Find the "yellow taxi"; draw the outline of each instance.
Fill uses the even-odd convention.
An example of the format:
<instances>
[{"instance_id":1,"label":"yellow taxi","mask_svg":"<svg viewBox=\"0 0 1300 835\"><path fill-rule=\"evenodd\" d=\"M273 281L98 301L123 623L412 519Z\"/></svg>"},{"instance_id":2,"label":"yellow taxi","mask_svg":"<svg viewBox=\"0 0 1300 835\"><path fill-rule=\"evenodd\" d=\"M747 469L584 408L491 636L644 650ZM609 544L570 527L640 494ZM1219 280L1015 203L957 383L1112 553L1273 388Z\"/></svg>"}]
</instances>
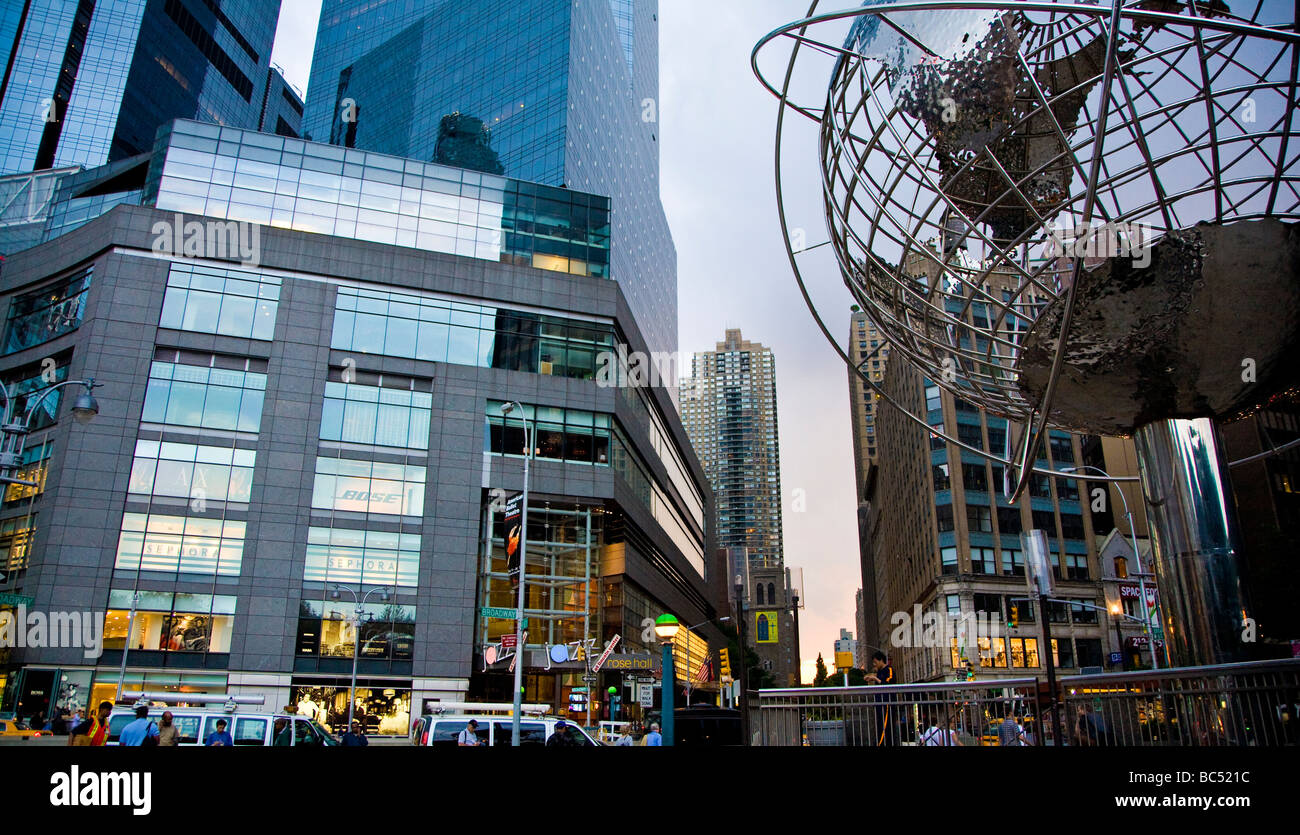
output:
<instances>
[{"instance_id":1,"label":"yellow taxi","mask_svg":"<svg viewBox=\"0 0 1300 835\"><path fill-rule=\"evenodd\" d=\"M53 735L48 731L30 729L25 725L13 719L0 719L0 740L7 741L26 739Z\"/></svg>"}]
</instances>

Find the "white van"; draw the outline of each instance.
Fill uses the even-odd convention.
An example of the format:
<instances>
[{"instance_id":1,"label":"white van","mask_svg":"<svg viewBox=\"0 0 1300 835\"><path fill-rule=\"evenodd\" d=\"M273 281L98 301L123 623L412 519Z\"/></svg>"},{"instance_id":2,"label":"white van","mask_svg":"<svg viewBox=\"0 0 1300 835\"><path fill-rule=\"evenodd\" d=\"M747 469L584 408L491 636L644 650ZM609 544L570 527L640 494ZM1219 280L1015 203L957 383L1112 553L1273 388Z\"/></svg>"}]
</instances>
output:
<instances>
[{"instance_id":1,"label":"white van","mask_svg":"<svg viewBox=\"0 0 1300 835\"><path fill-rule=\"evenodd\" d=\"M201 747L208 735L215 732L217 721L224 720L235 747L305 746L312 747L337 746L341 744L313 720L291 714L255 712L238 707L233 712L222 708L203 707L193 708L150 706L148 720L158 724L165 710L173 714L173 722L179 731L179 746L184 747ZM117 706L110 715L108 736L105 745L118 745L122 729L135 719L135 706ZM276 726L277 720L284 720L285 724L277 735Z\"/></svg>"},{"instance_id":2,"label":"white van","mask_svg":"<svg viewBox=\"0 0 1300 835\"><path fill-rule=\"evenodd\" d=\"M453 748L458 747L458 737L472 719L478 722L475 732L481 745L510 747L512 740L512 706L508 704L474 703L440 703L435 710L420 717L415 724L411 733L411 744L424 747ZM566 721L565 733L574 747L601 747L599 743L577 724L561 717L547 715L548 705L523 705L520 727L520 746L543 746L556 731L557 722Z\"/></svg>"}]
</instances>

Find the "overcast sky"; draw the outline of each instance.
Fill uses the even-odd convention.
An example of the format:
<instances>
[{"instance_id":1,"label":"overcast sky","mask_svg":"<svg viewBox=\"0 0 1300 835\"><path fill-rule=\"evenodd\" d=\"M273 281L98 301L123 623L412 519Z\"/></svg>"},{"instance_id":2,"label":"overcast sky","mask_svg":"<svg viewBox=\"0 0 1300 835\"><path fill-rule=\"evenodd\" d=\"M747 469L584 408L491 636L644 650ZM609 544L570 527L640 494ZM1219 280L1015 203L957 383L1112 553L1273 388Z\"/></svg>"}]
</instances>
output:
<instances>
[{"instance_id":1,"label":"overcast sky","mask_svg":"<svg viewBox=\"0 0 1300 835\"><path fill-rule=\"evenodd\" d=\"M759 37L806 12L808 0L660 0L662 196L677 248L680 315L680 349L686 354L712 348L730 327L772 349L776 357L786 564L804 570L804 603L800 626L805 681L809 679L818 652L833 662L833 643L842 627L855 632L854 591L860 586L847 370L821 334L799 295L781 240L774 187L773 156L776 100L761 87L750 70L750 53ZM790 226L803 228L810 246L827 239L818 204L816 133L805 123L788 133L787 167L795 193L787 195ZM321 0L284 0L272 59L299 90L305 94ZM833 333L842 344L847 333L849 298L825 247L812 260L815 295Z\"/></svg>"}]
</instances>

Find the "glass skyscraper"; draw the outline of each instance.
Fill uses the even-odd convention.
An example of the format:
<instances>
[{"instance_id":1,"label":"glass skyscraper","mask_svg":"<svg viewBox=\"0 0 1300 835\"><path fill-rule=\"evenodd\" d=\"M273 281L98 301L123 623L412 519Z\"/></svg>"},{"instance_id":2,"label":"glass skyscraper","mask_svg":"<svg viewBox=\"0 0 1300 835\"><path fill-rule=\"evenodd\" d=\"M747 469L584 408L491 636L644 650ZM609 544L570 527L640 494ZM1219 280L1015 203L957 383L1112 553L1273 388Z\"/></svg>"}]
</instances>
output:
<instances>
[{"instance_id":1,"label":"glass skyscraper","mask_svg":"<svg viewBox=\"0 0 1300 835\"><path fill-rule=\"evenodd\" d=\"M620 282L652 350L675 351L677 339L676 253L658 192L658 46L657 0L537 0L525 4L507 0L324 0L303 121L303 132L314 140L417 159L433 161L442 118L455 112L482 120L507 177L609 196L612 203L612 277Z\"/></svg>"},{"instance_id":2,"label":"glass skyscraper","mask_svg":"<svg viewBox=\"0 0 1300 835\"><path fill-rule=\"evenodd\" d=\"M79 165L91 167L151 150L158 127L175 118L192 118L246 128L260 127L270 56L280 5L279 0L15 0L5 0L0 17L0 174Z\"/></svg>"}]
</instances>

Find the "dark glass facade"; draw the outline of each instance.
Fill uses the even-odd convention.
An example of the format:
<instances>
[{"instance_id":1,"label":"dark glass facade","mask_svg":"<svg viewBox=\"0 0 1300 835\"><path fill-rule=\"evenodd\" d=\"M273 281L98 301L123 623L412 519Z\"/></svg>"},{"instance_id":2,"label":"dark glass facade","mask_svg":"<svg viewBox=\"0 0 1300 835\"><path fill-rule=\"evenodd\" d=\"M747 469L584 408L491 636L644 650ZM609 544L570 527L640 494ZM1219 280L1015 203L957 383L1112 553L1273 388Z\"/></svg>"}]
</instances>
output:
<instances>
[{"instance_id":1,"label":"dark glass facade","mask_svg":"<svg viewBox=\"0 0 1300 835\"><path fill-rule=\"evenodd\" d=\"M481 120L490 134L490 145L508 177L608 196L613 204L612 277L620 282L652 351L677 349L676 253L659 197L658 146L658 30L656 0L617 0L576 4L566 0L401 0L380 4L358 0L340 0L322 9L302 130L316 140L424 160L434 159L443 118L455 113Z\"/></svg>"},{"instance_id":2,"label":"dark glass facade","mask_svg":"<svg viewBox=\"0 0 1300 835\"><path fill-rule=\"evenodd\" d=\"M93 166L149 151L159 127L174 118L193 118L249 128L260 126L272 44L280 5L277 0L78 0L42 0L38 2L6 2L0 16L0 64L7 67L0 96L0 174L74 165Z\"/></svg>"}]
</instances>

